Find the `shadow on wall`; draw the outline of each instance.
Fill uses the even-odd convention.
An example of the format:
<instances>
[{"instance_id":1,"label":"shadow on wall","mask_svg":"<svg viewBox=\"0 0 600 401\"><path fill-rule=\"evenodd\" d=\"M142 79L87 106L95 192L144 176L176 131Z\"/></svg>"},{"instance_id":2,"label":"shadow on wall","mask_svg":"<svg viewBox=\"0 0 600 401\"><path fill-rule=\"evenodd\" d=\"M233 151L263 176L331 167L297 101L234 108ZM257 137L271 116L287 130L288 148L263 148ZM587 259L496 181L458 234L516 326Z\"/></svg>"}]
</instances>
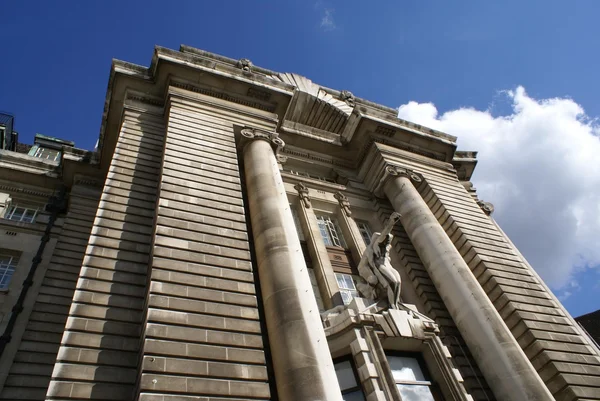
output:
<instances>
[{"instance_id":1,"label":"shadow on wall","mask_svg":"<svg viewBox=\"0 0 600 401\"><path fill-rule=\"evenodd\" d=\"M94 373L90 399L94 400L98 399L133 400L136 396L136 383L142 353L145 315L145 305L150 277L149 273L152 259L152 237L161 165L162 149L164 139L144 128L145 121L140 115L137 119L139 137L137 145L130 136L121 135L116 151L125 146L141 146L144 153L154 156L154 161L137 156L132 162L122 160L124 156L115 154L111 164L124 170L115 178L107 179L103 197L106 201L115 204L124 215L123 220L117 222L121 226L118 238L114 238L118 247L107 254L103 252L106 247L99 247L99 257L111 259L112 267L109 271L113 276L96 288L104 294L103 305L107 306L103 322L98 333L100 339ZM118 185L117 181L125 175L129 176L130 192L128 197L108 195L112 183ZM114 226L115 218L98 216L97 227L107 227L106 222Z\"/></svg>"}]
</instances>

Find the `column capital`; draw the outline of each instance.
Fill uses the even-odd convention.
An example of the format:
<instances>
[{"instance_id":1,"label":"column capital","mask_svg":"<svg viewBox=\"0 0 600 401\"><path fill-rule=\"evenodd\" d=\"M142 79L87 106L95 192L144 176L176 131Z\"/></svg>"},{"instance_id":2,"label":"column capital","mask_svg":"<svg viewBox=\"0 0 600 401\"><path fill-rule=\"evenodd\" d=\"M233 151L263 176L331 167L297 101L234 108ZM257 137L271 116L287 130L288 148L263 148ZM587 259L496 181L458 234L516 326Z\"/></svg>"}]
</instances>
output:
<instances>
[{"instance_id":1,"label":"column capital","mask_svg":"<svg viewBox=\"0 0 600 401\"><path fill-rule=\"evenodd\" d=\"M339 201L338 202L342 210L345 214L347 216L351 216L352 213L350 209L350 204L349 200L343 193L338 191L334 194L334 198Z\"/></svg>"},{"instance_id":2,"label":"column capital","mask_svg":"<svg viewBox=\"0 0 600 401\"><path fill-rule=\"evenodd\" d=\"M286 157L278 155L285 145L285 142L280 138L278 133L266 131L254 128L246 127L241 130L240 133L242 137L242 146L244 147L249 141L256 140L262 140L266 141L271 144L275 155L280 162L280 158Z\"/></svg>"},{"instance_id":3,"label":"column capital","mask_svg":"<svg viewBox=\"0 0 600 401\"><path fill-rule=\"evenodd\" d=\"M301 202L305 208L310 209L311 207L311 201L309 195L309 191L305 184L301 182L299 182L293 187L297 190Z\"/></svg>"},{"instance_id":4,"label":"column capital","mask_svg":"<svg viewBox=\"0 0 600 401\"><path fill-rule=\"evenodd\" d=\"M389 164L387 163L383 169L383 174L379 182L374 191L375 195L381 197L385 196L384 192L384 188L388 181L393 178L403 176L408 178L415 184L421 183L423 180L423 176L411 169L406 167Z\"/></svg>"}]
</instances>

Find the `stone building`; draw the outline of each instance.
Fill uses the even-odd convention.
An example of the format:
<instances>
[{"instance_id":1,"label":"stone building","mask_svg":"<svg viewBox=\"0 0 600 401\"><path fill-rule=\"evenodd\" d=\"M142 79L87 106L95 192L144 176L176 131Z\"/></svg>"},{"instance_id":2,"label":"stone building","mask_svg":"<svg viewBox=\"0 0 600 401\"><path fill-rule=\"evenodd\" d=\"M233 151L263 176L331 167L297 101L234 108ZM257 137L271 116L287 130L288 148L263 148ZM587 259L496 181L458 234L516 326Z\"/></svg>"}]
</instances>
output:
<instances>
[{"instance_id":1,"label":"stone building","mask_svg":"<svg viewBox=\"0 0 600 401\"><path fill-rule=\"evenodd\" d=\"M40 136L26 153L0 149L0 283L1 289L0 399L192 401L290 400L600 400L600 353L493 220L491 204L481 201L469 181L476 164L476 152L457 151L455 137L396 118L397 111L317 84L306 77L259 68L246 59L234 60L184 46L178 51L157 47L149 68L115 60L110 74L98 147L93 151L78 150L71 142Z\"/></svg>"}]
</instances>

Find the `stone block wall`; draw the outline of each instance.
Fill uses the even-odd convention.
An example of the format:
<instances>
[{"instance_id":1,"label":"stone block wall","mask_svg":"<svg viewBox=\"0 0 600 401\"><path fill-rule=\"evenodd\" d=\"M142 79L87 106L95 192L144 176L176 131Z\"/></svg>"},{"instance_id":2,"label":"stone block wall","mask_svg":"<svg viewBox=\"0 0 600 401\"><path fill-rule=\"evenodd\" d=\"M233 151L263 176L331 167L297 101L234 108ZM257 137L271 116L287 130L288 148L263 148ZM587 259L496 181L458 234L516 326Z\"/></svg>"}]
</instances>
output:
<instances>
[{"instance_id":1,"label":"stone block wall","mask_svg":"<svg viewBox=\"0 0 600 401\"><path fill-rule=\"evenodd\" d=\"M427 174L427 186L422 186L423 196L465 260L510 330L548 388L558 401L567 401L579 399L600 399L600 360L588 341L569 317L567 313L491 219L483 212L461 184L453 177L442 177L438 174Z\"/></svg>"},{"instance_id":2,"label":"stone block wall","mask_svg":"<svg viewBox=\"0 0 600 401\"><path fill-rule=\"evenodd\" d=\"M247 225L234 134L234 125L274 129L273 125L246 113L204 103L204 97L181 91L170 96L164 155L160 173L160 183L147 313L144 330L139 400L150 401L179 401L222 396L228 399L251 399L265 400L271 397L263 340L265 334L259 320L259 314Z\"/></svg>"},{"instance_id":3,"label":"stone block wall","mask_svg":"<svg viewBox=\"0 0 600 401\"><path fill-rule=\"evenodd\" d=\"M94 217L92 230L80 270L76 288L70 308L47 397L54 399L105 399L124 400L131 399L135 391L139 350L146 294L146 286L158 181L162 156L164 129L162 116L126 108L121 129L97 210L87 212Z\"/></svg>"},{"instance_id":4,"label":"stone block wall","mask_svg":"<svg viewBox=\"0 0 600 401\"><path fill-rule=\"evenodd\" d=\"M72 300L91 230L100 194L98 189L84 185L74 185L70 193L68 210L61 229L57 227L59 237L37 294L31 289L27 299L35 299L28 321L24 322L24 331L21 337L16 335L19 327L15 328L12 341L18 344L9 372L0 395L0 399L44 400L57 356ZM20 316L20 322L28 317Z\"/></svg>"}]
</instances>

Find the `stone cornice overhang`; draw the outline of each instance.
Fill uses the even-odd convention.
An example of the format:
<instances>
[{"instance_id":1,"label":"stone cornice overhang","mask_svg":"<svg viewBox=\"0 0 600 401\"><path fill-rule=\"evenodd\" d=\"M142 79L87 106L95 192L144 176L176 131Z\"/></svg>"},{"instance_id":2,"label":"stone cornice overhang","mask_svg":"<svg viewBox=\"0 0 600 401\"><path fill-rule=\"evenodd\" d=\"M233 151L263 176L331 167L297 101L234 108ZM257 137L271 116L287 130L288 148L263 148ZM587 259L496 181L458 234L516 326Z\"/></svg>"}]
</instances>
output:
<instances>
[{"instance_id":1,"label":"stone cornice overhang","mask_svg":"<svg viewBox=\"0 0 600 401\"><path fill-rule=\"evenodd\" d=\"M456 151L452 163L457 173L459 180L463 181L467 181L471 180L471 177L477 164L477 151Z\"/></svg>"},{"instance_id":2,"label":"stone cornice overhang","mask_svg":"<svg viewBox=\"0 0 600 401\"><path fill-rule=\"evenodd\" d=\"M351 102L352 110L342 128L338 125L337 132L328 132L321 127L311 127L297 121L286 120L286 116L299 115L290 109L304 106L292 101L302 91L290 83L289 76L294 74L282 74L252 65L248 70L241 67L240 61L217 55L184 45L177 51L156 46L149 68L113 59L107 92L98 147L99 159L104 175L107 170L116 141L124 109L132 98L153 105L155 109L164 107L167 94L167 86L174 83L182 88L246 105L253 101L257 108L268 109L279 116L279 131L282 139L289 145L304 149L309 153L315 152L343 159L355 168L359 167L372 143L377 142L389 145L439 161L452 162L456 149L456 137L397 118L397 110L362 99L353 97ZM317 85L320 91L330 98L341 99L343 92Z\"/></svg>"},{"instance_id":3,"label":"stone cornice overhang","mask_svg":"<svg viewBox=\"0 0 600 401\"><path fill-rule=\"evenodd\" d=\"M52 190L56 189L60 186L61 168L60 163L45 160L24 154L6 150L0 150L0 180L8 182L21 182L34 187L46 188Z\"/></svg>"}]
</instances>

